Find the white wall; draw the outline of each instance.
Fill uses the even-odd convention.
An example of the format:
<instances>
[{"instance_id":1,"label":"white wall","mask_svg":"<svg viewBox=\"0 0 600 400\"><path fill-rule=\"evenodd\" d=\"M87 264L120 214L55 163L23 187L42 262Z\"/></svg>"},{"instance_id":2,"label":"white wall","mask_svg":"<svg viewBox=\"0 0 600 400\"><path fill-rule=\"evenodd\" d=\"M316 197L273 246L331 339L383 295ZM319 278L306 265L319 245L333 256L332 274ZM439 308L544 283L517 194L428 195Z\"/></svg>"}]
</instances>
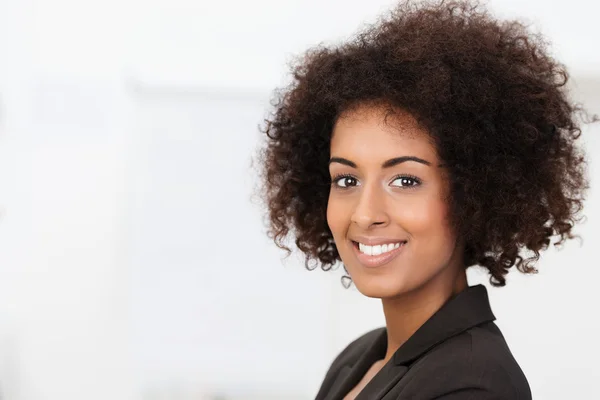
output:
<instances>
[{"instance_id":1,"label":"white wall","mask_svg":"<svg viewBox=\"0 0 600 400\"><path fill-rule=\"evenodd\" d=\"M19 400L57 399L198 399L207 394L223 392L233 398L311 398L333 356L355 336L384 322L377 302L340 287L338 273L306 272L297 256L282 264L280 251L264 236L258 207L250 201L255 177L248 164L260 135L256 128L268 106L270 90L284 80L289 56L320 41L338 39L394 2L260 0L253 2L144 1L0 0L0 210L0 398ZM577 386L582 398L600 397L594 384L600 376L593 354L600 355L600 325L591 317L600 297L595 285L600 273L593 253L592 233L600 230L598 203L600 139L598 126L585 131L593 186L586 208L588 222L579 229L586 242L569 244L562 252L549 251L540 262L540 274L530 278L511 273L507 288L491 290L493 306L500 325L529 378L536 399L563 399ZM502 15L526 15L552 37L555 53L571 67L577 80L574 94L600 114L600 55L592 50L599 33L596 20L598 6L581 0L563 4L498 0L490 5ZM485 276L472 270L471 283L487 280Z\"/></svg>"}]
</instances>

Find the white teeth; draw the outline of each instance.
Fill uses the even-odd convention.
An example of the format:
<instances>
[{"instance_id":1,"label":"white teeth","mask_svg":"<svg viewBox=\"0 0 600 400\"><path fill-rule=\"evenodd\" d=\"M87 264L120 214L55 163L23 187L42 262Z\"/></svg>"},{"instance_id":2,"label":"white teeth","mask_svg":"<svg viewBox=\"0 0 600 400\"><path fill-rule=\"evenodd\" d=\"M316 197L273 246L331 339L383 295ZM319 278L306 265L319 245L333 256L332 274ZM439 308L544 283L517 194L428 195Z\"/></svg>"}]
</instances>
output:
<instances>
[{"instance_id":1,"label":"white teeth","mask_svg":"<svg viewBox=\"0 0 600 400\"><path fill-rule=\"evenodd\" d=\"M363 253L370 255L372 255L372 246L367 246L361 243L359 243L359 250Z\"/></svg>"},{"instance_id":2,"label":"white teeth","mask_svg":"<svg viewBox=\"0 0 600 400\"><path fill-rule=\"evenodd\" d=\"M368 255L379 255L390 251L399 248L404 242L400 243L393 243L381 245L370 246L360 243L359 244L359 251Z\"/></svg>"}]
</instances>

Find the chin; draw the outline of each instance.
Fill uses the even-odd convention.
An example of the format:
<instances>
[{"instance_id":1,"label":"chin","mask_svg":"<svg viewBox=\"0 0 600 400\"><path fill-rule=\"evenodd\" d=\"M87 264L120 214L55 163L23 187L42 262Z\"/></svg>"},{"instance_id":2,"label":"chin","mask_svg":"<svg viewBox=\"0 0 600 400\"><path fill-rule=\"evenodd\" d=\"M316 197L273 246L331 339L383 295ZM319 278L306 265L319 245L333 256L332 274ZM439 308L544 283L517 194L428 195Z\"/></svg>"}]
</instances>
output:
<instances>
[{"instance_id":1,"label":"chin","mask_svg":"<svg viewBox=\"0 0 600 400\"><path fill-rule=\"evenodd\" d=\"M378 277L357 277L357 279L353 278L353 282L359 292L365 296L372 298L382 299L396 297L410 290L407 286L401 282L395 282L384 276L380 276Z\"/></svg>"}]
</instances>

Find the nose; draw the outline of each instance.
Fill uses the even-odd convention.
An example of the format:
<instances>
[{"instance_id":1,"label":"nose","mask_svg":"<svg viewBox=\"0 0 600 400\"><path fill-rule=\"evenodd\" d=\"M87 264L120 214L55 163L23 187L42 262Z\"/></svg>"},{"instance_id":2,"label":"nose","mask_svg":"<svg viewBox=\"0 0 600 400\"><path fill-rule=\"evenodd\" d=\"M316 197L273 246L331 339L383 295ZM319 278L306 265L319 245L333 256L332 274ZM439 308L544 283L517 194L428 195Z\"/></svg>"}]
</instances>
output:
<instances>
[{"instance_id":1,"label":"nose","mask_svg":"<svg viewBox=\"0 0 600 400\"><path fill-rule=\"evenodd\" d=\"M386 225L389 221L389 217L386 211L385 202L385 193L377 187L373 186L368 187L365 185L359 195L350 220L357 225L360 229L366 230L374 226Z\"/></svg>"}]
</instances>

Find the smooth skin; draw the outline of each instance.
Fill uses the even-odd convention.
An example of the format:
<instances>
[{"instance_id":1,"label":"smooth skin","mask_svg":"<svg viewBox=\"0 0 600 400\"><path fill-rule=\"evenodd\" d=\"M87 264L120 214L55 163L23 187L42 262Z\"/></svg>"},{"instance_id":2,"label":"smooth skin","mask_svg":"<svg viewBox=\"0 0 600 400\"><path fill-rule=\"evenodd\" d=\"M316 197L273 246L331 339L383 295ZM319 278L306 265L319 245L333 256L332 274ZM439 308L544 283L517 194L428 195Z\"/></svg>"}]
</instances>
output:
<instances>
[{"instance_id":1,"label":"smooth skin","mask_svg":"<svg viewBox=\"0 0 600 400\"><path fill-rule=\"evenodd\" d=\"M453 296L468 287L462 255L464 246L450 227L448 201L449 183L446 169L440 163L435 146L426 130L419 126L411 115L400 110L385 120L385 106L373 104L364 104L353 108L340 116L334 127L331 140L329 170L332 181L327 209L327 220L341 258L357 289L365 296L381 299L386 322L388 342L385 358L376 362L356 387L346 396L346 400L353 399L368 382L391 358L396 351L415 331ZM392 242L406 240L402 251L388 263L375 267L364 266L358 257L355 243L358 238Z\"/></svg>"}]
</instances>

